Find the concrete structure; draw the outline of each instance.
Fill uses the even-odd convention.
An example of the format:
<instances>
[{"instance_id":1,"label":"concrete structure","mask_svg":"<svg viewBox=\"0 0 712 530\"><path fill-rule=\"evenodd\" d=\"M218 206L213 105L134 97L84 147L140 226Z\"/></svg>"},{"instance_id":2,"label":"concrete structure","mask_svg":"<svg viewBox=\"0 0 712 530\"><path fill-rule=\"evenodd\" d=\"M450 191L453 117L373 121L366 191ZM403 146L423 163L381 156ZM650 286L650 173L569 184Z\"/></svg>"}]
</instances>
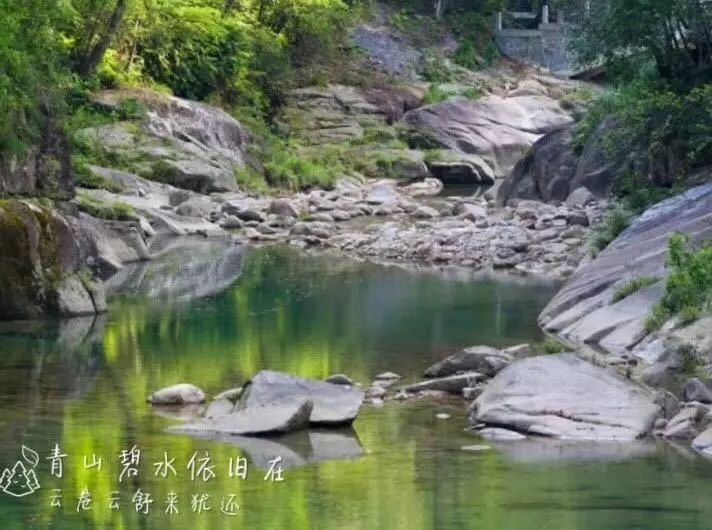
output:
<instances>
[{"instance_id":1,"label":"concrete structure","mask_svg":"<svg viewBox=\"0 0 712 530\"><path fill-rule=\"evenodd\" d=\"M498 13L496 19L496 40L501 53L506 56L532 65L544 67L555 73L569 75L578 69L575 64L572 54L568 51L567 42L567 26L563 10L557 10L555 23L550 22L551 15L548 3L544 3L539 13L531 11L514 11Z\"/></svg>"}]
</instances>

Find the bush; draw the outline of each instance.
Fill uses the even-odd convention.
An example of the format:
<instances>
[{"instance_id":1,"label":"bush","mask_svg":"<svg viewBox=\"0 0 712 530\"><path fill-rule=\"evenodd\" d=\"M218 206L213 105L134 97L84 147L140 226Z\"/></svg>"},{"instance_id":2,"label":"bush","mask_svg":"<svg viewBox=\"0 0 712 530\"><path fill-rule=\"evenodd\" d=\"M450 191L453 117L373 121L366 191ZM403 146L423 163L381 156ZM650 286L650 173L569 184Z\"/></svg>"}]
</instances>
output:
<instances>
[{"instance_id":1,"label":"bush","mask_svg":"<svg viewBox=\"0 0 712 530\"><path fill-rule=\"evenodd\" d=\"M671 237L668 244L668 259L667 264L669 271L665 292L662 298L646 321L646 330L650 332L660 328L667 319L677 316L682 324L688 324L697 319L701 313L712 309L712 245L705 246L696 251L690 250L688 238L680 233Z\"/></svg>"},{"instance_id":2,"label":"bush","mask_svg":"<svg viewBox=\"0 0 712 530\"><path fill-rule=\"evenodd\" d=\"M659 279L651 276L640 276L631 280L614 291L612 298L612 303L618 302L646 287L653 285L659 281Z\"/></svg>"},{"instance_id":3,"label":"bush","mask_svg":"<svg viewBox=\"0 0 712 530\"><path fill-rule=\"evenodd\" d=\"M620 205L614 205L605 215L601 223L594 227L590 244L592 255L596 255L603 250L619 236L630 224L633 218L632 212Z\"/></svg>"},{"instance_id":4,"label":"bush","mask_svg":"<svg viewBox=\"0 0 712 530\"><path fill-rule=\"evenodd\" d=\"M445 101L449 98L451 94L443 90L439 85L435 84L431 84L428 89L428 90L423 99L423 104L428 105L437 103Z\"/></svg>"},{"instance_id":5,"label":"bush","mask_svg":"<svg viewBox=\"0 0 712 530\"><path fill-rule=\"evenodd\" d=\"M570 351L570 349L563 344L557 340L551 337L547 337L545 341L537 348L542 354L550 354L548 355L563 353Z\"/></svg>"}]
</instances>

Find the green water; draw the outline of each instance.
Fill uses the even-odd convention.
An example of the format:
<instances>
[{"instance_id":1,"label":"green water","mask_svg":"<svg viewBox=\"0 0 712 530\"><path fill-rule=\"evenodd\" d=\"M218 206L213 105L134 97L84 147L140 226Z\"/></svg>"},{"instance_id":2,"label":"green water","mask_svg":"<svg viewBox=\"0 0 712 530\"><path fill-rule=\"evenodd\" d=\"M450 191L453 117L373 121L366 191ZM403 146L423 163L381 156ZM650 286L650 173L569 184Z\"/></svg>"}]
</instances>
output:
<instances>
[{"instance_id":1,"label":"green water","mask_svg":"<svg viewBox=\"0 0 712 530\"><path fill-rule=\"evenodd\" d=\"M19 459L23 443L40 454L36 472L42 489L19 499L0 492L0 529L47 528L185 529L256 528L442 529L707 528L712 520L710 464L669 447L590 448L529 444L502 444L475 454L460 447L483 442L464 432L466 406L460 401L436 403L389 403L379 408L366 406L350 431L304 433L281 440L205 441L164 432L175 421L157 414L143 403L148 392L176 382L191 381L212 394L234 386L259 369L270 368L317 379L340 371L365 384L380 371L393 370L413 381L425 366L448 352L471 344L509 345L541 338L535 323L538 312L556 290L553 285L413 272L321 256L304 256L287 249L254 250L243 260L203 247L170 253L163 261L127 274L130 292L113 298L109 314L101 319L84 319L47 326L11 324L0 338L0 467L11 466ZM208 481L192 481L186 466L195 451L210 457L217 477ZM142 452L138 475L119 484L119 453L136 445ZM264 461L277 455L297 467L286 467L283 482L264 481ZM56 442L65 454L63 478L51 477L48 455ZM246 455L250 460L247 480L228 477L229 459ZM173 459L178 476L155 477L153 463L162 460L164 451ZM131 500L138 489L153 496L148 515L137 513ZM239 508L235 517L220 513L221 500L233 494ZM209 511L192 511L191 495L209 495ZM76 512L77 501L84 487L92 494L91 510ZM166 498L173 491L177 496L179 514L166 514ZM104 458L102 470L84 468L83 456ZM194 273L200 288L186 288L179 277ZM50 506L55 489L61 490L62 507ZM114 491L119 493L119 510L108 509ZM438 412L450 413L450 419L435 419ZM242 276L226 288L238 270Z\"/></svg>"}]
</instances>

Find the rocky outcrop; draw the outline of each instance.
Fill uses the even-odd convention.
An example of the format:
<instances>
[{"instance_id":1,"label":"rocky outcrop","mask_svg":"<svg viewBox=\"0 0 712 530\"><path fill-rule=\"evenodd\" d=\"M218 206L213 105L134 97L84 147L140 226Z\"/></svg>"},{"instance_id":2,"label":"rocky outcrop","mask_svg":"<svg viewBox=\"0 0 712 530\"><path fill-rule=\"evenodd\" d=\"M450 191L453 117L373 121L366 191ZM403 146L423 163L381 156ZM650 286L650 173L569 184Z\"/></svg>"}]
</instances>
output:
<instances>
[{"instance_id":1,"label":"rocky outcrop","mask_svg":"<svg viewBox=\"0 0 712 530\"><path fill-rule=\"evenodd\" d=\"M528 434L571 440L633 440L649 434L660 411L647 391L607 370L592 365L572 354L561 354L529 358L513 363L498 374L474 403L471 418L472 423L506 428Z\"/></svg>"},{"instance_id":2,"label":"rocky outcrop","mask_svg":"<svg viewBox=\"0 0 712 530\"><path fill-rule=\"evenodd\" d=\"M64 133L58 128L49 110L44 108L42 117L40 130L41 134L40 141L19 153L8 150L0 150L0 196L21 195L48 196L65 199L70 198L74 192L74 185L71 174L70 150L68 140Z\"/></svg>"},{"instance_id":3,"label":"rocky outcrop","mask_svg":"<svg viewBox=\"0 0 712 530\"><path fill-rule=\"evenodd\" d=\"M420 108L406 113L403 119L413 130L414 141L480 156L484 159L497 179L505 178L521 158L527 154L533 144L544 134L574 121L554 99L541 95L527 95L508 97L489 95L477 101L461 100L449 101Z\"/></svg>"},{"instance_id":4,"label":"rocky outcrop","mask_svg":"<svg viewBox=\"0 0 712 530\"><path fill-rule=\"evenodd\" d=\"M128 101L136 101L146 109L146 118L140 122L126 121L81 130L75 136L84 149L94 150L98 149L106 156L121 160L123 166L154 179L199 192L228 191L236 190L235 171L245 167L247 157L246 152L250 137L240 123L223 111L215 107L141 90L115 90L98 93L94 98L96 104L115 110Z\"/></svg>"},{"instance_id":5,"label":"rocky outcrop","mask_svg":"<svg viewBox=\"0 0 712 530\"><path fill-rule=\"evenodd\" d=\"M81 244L81 230L75 212L60 213L52 206L39 201L19 200L0 201L0 301L0 320L33 319L49 316L70 316L87 315L105 311L106 304L103 286L93 281L88 265L88 257Z\"/></svg>"},{"instance_id":6,"label":"rocky outcrop","mask_svg":"<svg viewBox=\"0 0 712 530\"><path fill-rule=\"evenodd\" d=\"M546 331L557 334L569 341L577 344L592 343L609 352L617 354L627 353L645 337L644 321L663 293L668 239L675 232L687 234L694 241L709 241L712 237L712 184L705 184L653 206L645 212L595 259L579 268L569 281L545 308L540 317L540 322ZM657 284L644 288L619 301L613 299L614 292L632 280L644 276L661 279ZM647 344L646 348L651 356L658 357L650 351L654 345ZM647 356L643 351L641 359Z\"/></svg>"},{"instance_id":7,"label":"rocky outcrop","mask_svg":"<svg viewBox=\"0 0 712 530\"><path fill-rule=\"evenodd\" d=\"M573 143L574 127L569 125L547 133L534 144L530 152L520 160L498 190L498 203L506 204L513 199L532 199L546 202L566 200L575 190L585 188L596 198L604 198L609 194L612 184L621 178L627 165L626 161L617 161L606 153L605 139L617 125L613 120L607 119L602 122L587 141L580 155L575 154Z\"/></svg>"},{"instance_id":8,"label":"rocky outcrop","mask_svg":"<svg viewBox=\"0 0 712 530\"><path fill-rule=\"evenodd\" d=\"M302 400L309 400L314 404L309 420L310 424L319 425L347 425L353 422L358 414L364 398L364 394L361 390L348 386L308 380L272 371L262 371L253 377L244 387L237 409L245 409L293 403Z\"/></svg>"}]
</instances>

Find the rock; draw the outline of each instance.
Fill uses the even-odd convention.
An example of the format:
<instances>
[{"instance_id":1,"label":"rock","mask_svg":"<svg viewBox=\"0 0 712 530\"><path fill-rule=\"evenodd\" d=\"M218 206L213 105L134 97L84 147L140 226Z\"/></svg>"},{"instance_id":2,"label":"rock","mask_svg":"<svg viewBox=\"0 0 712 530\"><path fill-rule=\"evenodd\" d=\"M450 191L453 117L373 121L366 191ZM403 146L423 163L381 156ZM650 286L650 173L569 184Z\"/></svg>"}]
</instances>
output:
<instances>
[{"instance_id":1,"label":"rock","mask_svg":"<svg viewBox=\"0 0 712 530\"><path fill-rule=\"evenodd\" d=\"M588 205L596 200L592 193L585 187L578 187L570 193L565 202L567 206L575 208L582 208Z\"/></svg>"},{"instance_id":2,"label":"rock","mask_svg":"<svg viewBox=\"0 0 712 530\"><path fill-rule=\"evenodd\" d=\"M309 400L313 402L313 407L310 424L329 425L351 424L357 416L364 398L364 392L356 388L302 379L278 372L262 371L252 378L245 386L240 401L240 408L248 408L286 403L291 403L297 400Z\"/></svg>"},{"instance_id":3,"label":"rock","mask_svg":"<svg viewBox=\"0 0 712 530\"><path fill-rule=\"evenodd\" d=\"M426 162L429 170L432 175L444 183L453 184L494 184L496 175L493 168L483 157L478 155L465 153L453 150L448 150L444 151L437 151L442 155L434 160L430 160Z\"/></svg>"},{"instance_id":4,"label":"rock","mask_svg":"<svg viewBox=\"0 0 712 530\"><path fill-rule=\"evenodd\" d=\"M88 315L106 311L106 302L103 286L93 281L93 274L85 272L87 262L96 259L91 233L84 230L78 217L71 213L71 205L64 205L64 212L37 202L26 200L7 199L0 202L0 297L0 320L22 320L49 317L66 317Z\"/></svg>"},{"instance_id":5,"label":"rock","mask_svg":"<svg viewBox=\"0 0 712 530\"><path fill-rule=\"evenodd\" d=\"M424 196L431 196L438 195L444 188L443 182L435 178L428 177L419 182L415 182L404 187L402 189L405 193L413 197Z\"/></svg>"},{"instance_id":6,"label":"rock","mask_svg":"<svg viewBox=\"0 0 712 530\"><path fill-rule=\"evenodd\" d=\"M695 426L700 412L694 407L688 407L682 409L678 414L669 421L663 434L665 438L691 439L697 436L697 430Z\"/></svg>"},{"instance_id":7,"label":"rock","mask_svg":"<svg viewBox=\"0 0 712 530\"><path fill-rule=\"evenodd\" d=\"M369 204L380 205L397 201L400 196L392 183L381 182L372 186L369 190L364 200Z\"/></svg>"},{"instance_id":8,"label":"rock","mask_svg":"<svg viewBox=\"0 0 712 530\"><path fill-rule=\"evenodd\" d=\"M494 441L512 441L525 440L526 436L518 432L506 429L494 427L486 427L475 432L483 439Z\"/></svg>"},{"instance_id":9,"label":"rock","mask_svg":"<svg viewBox=\"0 0 712 530\"><path fill-rule=\"evenodd\" d=\"M409 395L406 391L402 390L400 390L394 395L393 399L396 400L401 401L409 399Z\"/></svg>"},{"instance_id":10,"label":"rock","mask_svg":"<svg viewBox=\"0 0 712 530\"><path fill-rule=\"evenodd\" d=\"M462 389L462 394L464 399L469 400L475 400L484 391L485 385L477 385L473 387L466 387Z\"/></svg>"},{"instance_id":11,"label":"rock","mask_svg":"<svg viewBox=\"0 0 712 530\"><path fill-rule=\"evenodd\" d=\"M424 373L424 377L442 377L452 375L461 372L477 372L488 377L492 377L505 367L512 361L512 357L500 351L490 347L484 346L474 346L463 350L452 355L426 369Z\"/></svg>"},{"instance_id":12,"label":"rock","mask_svg":"<svg viewBox=\"0 0 712 530\"><path fill-rule=\"evenodd\" d=\"M233 214L243 221L255 221L261 223L265 220L265 217L259 212L255 210L247 208L248 209L242 209Z\"/></svg>"},{"instance_id":13,"label":"rock","mask_svg":"<svg viewBox=\"0 0 712 530\"><path fill-rule=\"evenodd\" d=\"M473 372L432 379L418 383L401 387L405 392L414 393L433 390L447 392L453 394L461 394L464 388L473 386L484 379L483 374Z\"/></svg>"},{"instance_id":14,"label":"rock","mask_svg":"<svg viewBox=\"0 0 712 530\"><path fill-rule=\"evenodd\" d=\"M506 98L490 95L473 102L468 100L448 101L427 106L405 113L403 120L415 131L414 135L426 137L428 141L452 150L481 156L487 163L496 179L507 176L518 160L526 154L537 139L543 134L573 121L555 101L545 96L519 96ZM444 178L441 174L433 173L437 178Z\"/></svg>"},{"instance_id":15,"label":"rock","mask_svg":"<svg viewBox=\"0 0 712 530\"><path fill-rule=\"evenodd\" d=\"M695 437L691 444L692 448L704 454L708 455L712 455L712 427L709 427L702 432L702 433Z\"/></svg>"},{"instance_id":16,"label":"rock","mask_svg":"<svg viewBox=\"0 0 712 530\"><path fill-rule=\"evenodd\" d=\"M104 151L122 158L133 172L139 173L149 164L155 179L198 192L225 191L236 191L235 171L245 167L250 136L240 123L224 111L208 105L139 89L100 91L92 96L97 104L114 109L119 108L122 103L130 100L139 101L146 110L146 119L137 128L135 123L123 122L81 130L77 135L77 140L92 149L98 145Z\"/></svg>"},{"instance_id":17,"label":"rock","mask_svg":"<svg viewBox=\"0 0 712 530\"><path fill-rule=\"evenodd\" d=\"M244 224L242 220L236 216L232 215L228 215L220 222L220 226L225 229L238 229L242 228Z\"/></svg>"},{"instance_id":18,"label":"rock","mask_svg":"<svg viewBox=\"0 0 712 530\"><path fill-rule=\"evenodd\" d=\"M489 450L491 449L491 447L486 445L479 445L475 444L475 445L462 446L460 450L471 452L479 452Z\"/></svg>"},{"instance_id":19,"label":"rock","mask_svg":"<svg viewBox=\"0 0 712 530\"><path fill-rule=\"evenodd\" d=\"M576 344L592 344L612 354L620 354L635 349L635 355L646 346L640 341L645 335L644 322L664 292L665 278L668 272L665 266L668 240L672 234L679 232L691 235L696 242L712 239L712 185L708 183L666 200L648 209L625 230L621 235L593 260L583 264L544 309L539 319L540 324L547 332L560 335L569 342ZM613 303L613 294L622 283L640 276L652 276L662 279L658 283L640 290L624 299Z\"/></svg>"},{"instance_id":20,"label":"rock","mask_svg":"<svg viewBox=\"0 0 712 530\"><path fill-rule=\"evenodd\" d=\"M421 219L429 219L436 218L440 216L439 212L435 209L431 207L424 205L419 205L413 213L413 217Z\"/></svg>"},{"instance_id":21,"label":"rock","mask_svg":"<svg viewBox=\"0 0 712 530\"><path fill-rule=\"evenodd\" d=\"M323 381L333 384L342 385L353 386L353 382L350 378L343 374L335 374L328 377Z\"/></svg>"},{"instance_id":22,"label":"rock","mask_svg":"<svg viewBox=\"0 0 712 530\"><path fill-rule=\"evenodd\" d=\"M233 403L237 403L242 392L242 387L237 387L230 389L226 390L220 393L213 398L213 401L227 400Z\"/></svg>"},{"instance_id":23,"label":"rock","mask_svg":"<svg viewBox=\"0 0 712 530\"><path fill-rule=\"evenodd\" d=\"M479 220L487 217L487 209L481 205L468 202L458 202L453 209L453 214L461 218L475 222Z\"/></svg>"},{"instance_id":24,"label":"rock","mask_svg":"<svg viewBox=\"0 0 712 530\"><path fill-rule=\"evenodd\" d=\"M178 206L186 201L191 198L192 194L188 190L176 189L169 193L169 204L174 207Z\"/></svg>"},{"instance_id":25,"label":"rock","mask_svg":"<svg viewBox=\"0 0 712 530\"><path fill-rule=\"evenodd\" d=\"M175 427L168 428L171 432L209 435L260 435L293 432L308 428L313 404L310 400L301 399L289 403L285 402L258 407L251 407L244 409L236 409L230 413Z\"/></svg>"},{"instance_id":26,"label":"rock","mask_svg":"<svg viewBox=\"0 0 712 530\"><path fill-rule=\"evenodd\" d=\"M573 354L559 354L524 359L513 363L498 374L489 384L483 393L474 403L471 418L472 422L511 428L524 433L564 439L591 440L633 440L650 432L659 412L650 395L640 387L604 369L596 367L580 359Z\"/></svg>"},{"instance_id":27,"label":"rock","mask_svg":"<svg viewBox=\"0 0 712 530\"><path fill-rule=\"evenodd\" d=\"M680 410L680 405L678 399L671 392L661 389L656 392L654 396L654 401L661 409L663 413L664 419L669 420L673 418Z\"/></svg>"},{"instance_id":28,"label":"rock","mask_svg":"<svg viewBox=\"0 0 712 530\"><path fill-rule=\"evenodd\" d=\"M504 349L502 352L507 355L514 359L521 359L532 356L534 352L529 344L521 344Z\"/></svg>"},{"instance_id":29,"label":"rock","mask_svg":"<svg viewBox=\"0 0 712 530\"><path fill-rule=\"evenodd\" d=\"M383 386L373 385L366 392L366 397L372 399L383 399L386 394L386 390Z\"/></svg>"},{"instance_id":30,"label":"rock","mask_svg":"<svg viewBox=\"0 0 712 530\"><path fill-rule=\"evenodd\" d=\"M438 419L444 420L445 419L449 419L450 417L450 415L446 413L438 413L434 416Z\"/></svg>"},{"instance_id":31,"label":"rock","mask_svg":"<svg viewBox=\"0 0 712 530\"><path fill-rule=\"evenodd\" d=\"M377 380L396 380L401 378L401 376L393 372L384 372L375 376L376 381Z\"/></svg>"},{"instance_id":32,"label":"rock","mask_svg":"<svg viewBox=\"0 0 712 530\"><path fill-rule=\"evenodd\" d=\"M299 212L289 200L283 199L274 199L270 204L268 212L276 215L293 218L297 218L299 216Z\"/></svg>"},{"instance_id":33,"label":"rock","mask_svg":"<svg viewBox=\"0 0 712 530\"><path fill-rule=\"evenodd\" d=\"M686 382L682 395L684 401L697 401L703 403L712 403L712 393L702 381L698 378L691 378Z\"/></svg>"},{"instance_id":34,"label":"rock","mask_svg":"<svg viewBox=\"0 0 712 530\"><path fill-rule=\"evenodd\" d=\"M175 405L198 404L205 402L206 397L203 391L199 388L191 384L183 383L167 387L151 394L146 400L152 405Z\"/></svg>"}]
</instances>

